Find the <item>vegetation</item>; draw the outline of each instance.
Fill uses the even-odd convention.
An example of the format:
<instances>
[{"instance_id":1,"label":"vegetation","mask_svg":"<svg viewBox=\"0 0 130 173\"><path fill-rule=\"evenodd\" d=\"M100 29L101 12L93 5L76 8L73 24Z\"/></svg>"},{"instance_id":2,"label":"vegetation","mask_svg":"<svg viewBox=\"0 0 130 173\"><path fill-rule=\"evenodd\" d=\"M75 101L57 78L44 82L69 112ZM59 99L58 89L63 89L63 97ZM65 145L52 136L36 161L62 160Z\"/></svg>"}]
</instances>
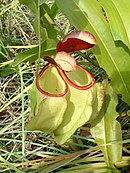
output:
<instances>
[{"instance_id":1,"label":"vegetation","mask_svg":"<svg viewBox=\"0 0 130 173\"><path fill-rule=\"evenodd\" d=\"M117 1L109 0L109 2L101 0L93 0L89 1L85 0L29 0L29 2L25 0L1 0L0 5L0 85L0 155L0 172L41 172L45 173L50 172L89 172L93 173L100 172L129 172L130 158L130 138L130 82L128 79L130 72L129 68L130 64L129 60L130 56L129 10L130 4L129 0L123 1L119 0ZM90 71L95 78L95 85L84 92L96 91L92 94L93 102L86 101L86 105L92 107L92 112L88 121L86 120L82 127L78 127L76 123L72 120L70 127L74 124L77 129L73 135L69 134L69 140L65 139L64 133L62 137L66 142L59 145L53 136L47 133L37 130L32 131L26 128L30 114L30 102L36 98L31 91L32 85L39 72L46 64L44 57L49 57L49 63L56 54L56 47L59 40L60 40L71 31L77 30L88 31L96 38L96 45L90 49L81 50L79 49L73 52L69 52L75 59L78 64ZM81 103L81 99L75 96L75 99ZM98 85L103 86L94 90ZM79 122L81 121L83 117L79 117ZM90 95L89 96L87 100L91 100Z\"/></svg>"}]
</instances>

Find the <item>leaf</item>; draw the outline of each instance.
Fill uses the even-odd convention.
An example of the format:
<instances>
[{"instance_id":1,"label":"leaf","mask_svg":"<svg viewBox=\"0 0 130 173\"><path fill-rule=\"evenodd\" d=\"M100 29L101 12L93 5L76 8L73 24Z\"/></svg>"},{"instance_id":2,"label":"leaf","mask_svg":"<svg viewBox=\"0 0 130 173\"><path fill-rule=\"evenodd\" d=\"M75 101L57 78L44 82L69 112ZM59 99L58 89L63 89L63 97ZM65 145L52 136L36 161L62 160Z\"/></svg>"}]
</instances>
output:
<instances>
[{"instance_id":1,"label":"leaf","mask_svg":"<svg viewBox=\"0 0 130 173\"><path fill-rule=\"evenodd\" d=\"M24 0L19 0L20 3L26 5L37 17L38 15L37 4L35 0L30 0L28 4L28 1Z\"/></svg>"},{"instance_id":2,"label":"leaf","mask_svg":"<svg viewBox=\"0 0 130 173\"><path fill-rule=\"evenodd\" d=\"M44 16L50 24L54 24L53 18L54 20L53 16L52 18L51 10L47 4L45 3L43 3L41 7L42 13L41 11L41 16L42 18L44 14Z\"/></svg>"},{"instance_id":3,"label":"leaf","mask_svg":"<svg viewBox=\"0 0 130 173\"><path fill-rule=\"evenodd\" d=\"M34 0L30 0L29 4L28 1L24 0L19 0L20 2L21 3L26 5L32 12L34 17L33 24L34 29L37 36L40 40L44 41L48 39L48 38L51 39L56 39L57 33L57 29L54 24L55 24L54 22L54 18L52 16L51 10L48 5L44 3L46 1L44 0L39 0L41 1ZM40 29L40 33L39 31Z\"/></svg>"},{"instance_id":4,"label":"leaf","mask_svg":"<svg viewBox=\"0 0 130 173\"><path fill-rule=\"evenodd\" d=\"M58 53L60 51L71 52L79 50L88 49L92 47L96 44L96 41L93 35L88 32L82 31L72 31L72 32L65 36L63 40L58 42L56 49Z\"/></svg>"},{"instance_id":5,"label":"leaf","mask_svg":"<svg viewBox=\"0 0 130 173\"><path fill-rule=\"evenodd\" d=\"M11 65L8 65L6 66L1 69L0 70L0 77L4 77L9 75L12 74L16 73L16 69L11 67Z\"/></svg>"},{"instance_id":6,"label":"leaf","mask_svg":"<svg viewBox=\"0 0 130 173\"><path fill-rule=\"evenodd\" d=\"M23 52L18 54L14 59L14 62L12 63L13 67L14 67L20 64L21 63L26 61L33 62L38 59L39 53L39 48L38 46L24 51ZM41 44L41 57L48 55L52 55L55 54L56 41L52 39L49 39L45 41Z\"/></svg>"},{"instance_id":7,"label":"leaf","mask_svg":"<svg viewBox=\"0 0 130 173\"><path fill-rule=\"evenodd\" d=\"M75 57L73 57L69 54L65 52L61 51L63 52L58 52L56 55L55 59L54 59L57 64L59 65L62 70L68 71L72 71L76 69L76 62L74 58Z\"/></svg>"},{"instance_id":8,"label":"leaf","mask_svg":"<svg viewBox=\"0 0 130 173\"><path fill-rule=\"evenodd\" d=\"M114 89L116 93L119 93L123 95L123 100L126 102L130 103L130 80L128 80L128 76L130 76L130 69L129 71L130 63L130 51L123 43L119 42L114 42L108 23L105 18L100 5L98 1L96 0L90 0L92 1L84 0L74 0L68 1L64 0L60 1L61 0L56 0L56 2L61 11L63 12L70 21L72 25L81 30L86 30L93 34L95 37L97 41L97 46L94 47L93 50L101 67L105 69L111 80L111 84ZM127 2L126 5L127 7Z\"/></svg>"},{"instance_id":9,"label":"leaf","mask_svg":"<svg viewBox=\"0 0 130 173\"><path fill-rule=\"evenodd\" d=\"M47 28L44 28L40 23L40 28L38 25L38 19L35 19L33 22L33 27L35 31L36 35L39 39L41 39L42 42L48 39L49 37L48 38ZM39 31L40 29L40 32ZM40 37L39 35L40 34Z\"/></svg>"},{"instance_id":10,"label":"leaf","mask_svg":"<svg viewBox=\"0 0 130 173\"><path fill-rule=\"evenodd\" d=\"M114 164L117 162L121 161L122 151L122 145L118 143L118 142L122 140L122 137L121 126L118 121L117 123L116 117L117 119L117 113L115 110L117 103L117 98L113 90L109 85L106 90L106 95L104 104L100 113L96 120L92 123L91 122L92 127L91 129L91 133L102 152L103 152L106 163L108 167L113 167L114 169Z\"/></svg>"},{"instance_id":11,"label":"leaf","mask_svg":"<svg viewBox=\"0 0 130 173\"><path fill-rule=\"evenodd\" d=\"M54 19L56 16L59 9L58 8L56 3L55 1L51 7L51 17Z\"/></svg>"},{"instance_id":12,"label":"leaf","mask_svg":"<svg viewBox=\"0 0 130 173\"><path fill-rule=\"evenodd\" d=\"M46 0L37 0L40 2L38 2L40 6L41 5L46 1ZM34 0L36 1L38 1L36 0Z\"/></svg>"},{"instance_id":13,"label":"leaf","mask_svg":"<svg viewBox=\"0 0 130 173\"><path fill-rule=\"evenodd\" d=\"M113 35L115 41L119 41L117 40L123 41L124 44L130 48L130 34L129 30L130 26L129 13L130 1L128 0L124 1L120 0L109 0L109 2L107 1L101 0L98 2L100 2L106 13L107 17L108 20L110 25L111 31Z\"/></svg>"}]
</instances>

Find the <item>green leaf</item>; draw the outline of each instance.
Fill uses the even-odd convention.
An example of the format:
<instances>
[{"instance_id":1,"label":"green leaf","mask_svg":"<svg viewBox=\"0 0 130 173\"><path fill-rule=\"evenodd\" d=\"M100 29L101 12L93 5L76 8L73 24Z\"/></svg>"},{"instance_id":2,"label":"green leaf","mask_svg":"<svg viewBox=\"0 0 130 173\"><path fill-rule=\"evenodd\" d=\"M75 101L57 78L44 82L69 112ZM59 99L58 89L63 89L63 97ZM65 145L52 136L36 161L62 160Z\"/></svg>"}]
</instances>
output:
<instances>
[{"instance_id":1,"label":"green leaf","mask_svg":"<svg viewBox=\"0 0 130 173\"><path fill-rule=\"evenodd\" d=\"M21 63L26 61L33 62L38 59L39 49L39 47L37 46L35 47L30 49L22 52L23 53L20 53L14 58L14 62L12 63L13 67L14 67L20 64ZM55 53L56 44L57 44L56 40L50 39L49 39L45 41L41 44L41 57L43 57L47 55L54 55Z\"/></svg>"},{"instance_id":2,"label":"green leaf","mask_svg":"<svg viewBox=\"0 0 130 173\"><path fill-rule=\"evenodd\" d=\"M111 84L114 89L116 93L121 93L123 96L123 100L129 103L130 103L130 80L128 80L128 76L130 76L130 69L129 71L130 63L130 50L121 42L117 42L115 43L112 36L109 25L102 11L100 4L97 0L73 0L69 1L63 0L56 0L58 6L70 21L72 25L74 25L77 29L81 29L86 30L90 32L96 37L97 41L97 46L93 48L92 49L96 56L99 63L101 67L105 69L109 76L111 80ZM127 2L126 5L127 7Z\"/></svg>"},{"instance_id":3,"label":"green leaf","mask_svg":"<svg viewBox=\"0 0 130 173\"><path fill-rule=\"evenodd\" d=\"M41 41L45 41L46 40L49 38L50 39L56 39L57 33L57 28L55 26L54 18L53 18L51 10L48 5L43 2L46 0L40 0L39 2L36 0L30 0L29 4L28 1L24 0L19 0L20 2L21 3L26 5L32 12L34 16L33 25L35 32L37 36ZM40 8L38 6L39 4ZM40 29L40 33L39 31Z\"/></svg>"},{"instance_id":4,"label":"green leaf","mask_svg":"<svg viewBox=\"0 0 130 173\"><path fill-rule=\"evenodd\" d=\"M37 1L39 3L39 5L42 5L46 0L38 0L38 1L36 0L35 1ZM39 2L38 1L39 1Z\"/></svg>"},{"instance_id":5,"label":"green leaf","mask_svg":"<svg viewBox=\"0 0 130 173\"><path fill-rule=\"evenodd\" d=\"M46 33L47 31L48 38L52 39L56 39L57 37L57 32L59 32L59 30L57 26L55 24L55 20L53 15L52 17L52 12L54 11L51 11L51 10L47 4L43 3L40 8L40 14L41 18L40 19L41 27L46 28Z\"/></svg>"},{"instance_id":6,"label":"green leaf","mask_svg":"<svg viewBox=\"0 0 130 173\"><path fill-rule=\"evenodd\" d=\"M39 28L37 20L36 18L33 22L33 26L37 37L40 39L41 39L42 42L48 39L48 35L47 30L48 29L44 28L41 24ZM40 27L40 31L39 33L39 29ZM40 33L40 38L39 36Z\"/></svg>"},{"instance_id":7,"label":"green leaf","mask_svg":"<svg viewBox=\"0 0 130 173\"><path fill-rule=\"evenodd\" d=\"M130 26L129 13L130 1L128 0L123 1L121 0L111 0L107 1L102 0L98 1L100 2L106 13L107 17L108 20L110 25L111 31L113 35L115 41L120 40L124 42L124 44L126 44L130 49L130 34L129 30Z\"/></svg>"},{"instance_id":8,"label":"green leaf","mask_svg":"<svg viewBox=\"0 0 130 173\"><path fill-rule=\"evenodd\" d=\"M41 25L39 26L40 15L38 9L38 1L36 0L30 0L28 4L28 1L24 0L19 0L19 2L25 5L30 9L34 16L35 17L33 21L33 26L36 34L38 38L39 38L43 41L45 41L48 37L47 33L46 28L45 28ZM40 37L39 34L39 32L40 33ZM40 28L40 32L39 31ZM39 2L40 4L40 1ZM45 15L45 12L44 13ZM44 15L43 16L44 18Z\"/></svg>"},{"instance_id":9,"label":"green leaf","mask_svg":"<svg viewBox=\"0 0 130 173\"><path fill-rule=\"evenodd\" d=\"M56 54L54 61L55 59L55 61L61 69L67 72L72 71L76 69L76 61L74 57L73 57L69 54L63 51L59 52Z\"/></svg>"},{"instance_id":10,"label":"green leaf","mask_svg":"<svg viewBox=\"0 0 130 173\"><path fill-rule=\"evenodd\" d=\"M20 3L26 5L33 13L34 14L37 16L38 16L37 4L35 0L30 0L28 4L28 1L26 0L19 0Z\"/></svg>"},{"instance_id":11,"label":"green leaf","mask_svg":"<svg viewBox=\"0 0 130 173\"><path fill-rule=\"evenodd\" d=\"M11 67L12 66L8 65L6 66L1 69L0 70L0 77L4 77L9 75L12 74L16 73L16 69Z\"/></svg>"},{"instance_id":12,"label":"green leaf","mask_svg":"<svg viewBox=\"0 0 130 173\"><path fill-rule=\"evenodd\" d=\"M51 17L54 19L55 18L58 11L59 10L55 1L51 7Z\"/></svg>"},{"instance_id":13,"label":"green leaf","mask_svg":"<svg viewBox=\"0 0 130 173\"><path fill-rule=\"evenodd\" d=\"M118 143L118 142L122 140L122 137L121 126L118 121L117 123L116 117L117 119L117 113L115 110L117 103L117 98L113 90L109 85L106 90L106 95L104 104L100 113L96 120L92 123L91 122L92 127L91 129L91 133L102 152L103 152L106 163L108 167L113 167L114 169L114 164L117 162L121 161L122 151L122 145Z\"/></svg>"},{"instance_id":14,"label":"green leaf","mask_svg":"<svg viewBox=\"0 0 130 173\"><path fill-rule=\"evenodd\" d=\"M54 24L53 19L53 17L51 15L51 10L47 4L43 3L41 7L41 16L42 18L44 14L45 16L45 17L50 24ZM42 14L42 12L43 12L43 13Z\"/></svg>"}]
</instances>

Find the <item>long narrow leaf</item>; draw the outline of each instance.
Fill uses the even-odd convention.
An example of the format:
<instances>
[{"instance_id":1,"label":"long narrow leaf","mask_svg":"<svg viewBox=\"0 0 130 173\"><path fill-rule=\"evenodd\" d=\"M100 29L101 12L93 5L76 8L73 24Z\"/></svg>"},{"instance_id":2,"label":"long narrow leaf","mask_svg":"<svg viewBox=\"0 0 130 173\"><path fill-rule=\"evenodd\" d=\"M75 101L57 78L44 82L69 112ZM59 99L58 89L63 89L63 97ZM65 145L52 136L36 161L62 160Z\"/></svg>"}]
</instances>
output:
<instances>
[{"instance_id":1,"label":"long narrow leaf","mask_svg":"<svg viewBox=\"0 0 130 173\"><path fill-rule=\"evenodd\" d=\"M23 62L28 61L33 62L38 59L38 56L39 52L38 54L39 49L37 45L36 47L35 47L31 49L26 50L21 53L18 54L14 59L13 66L16 66ZM49 39L45 41L41 44L41 57L45 56L46 55L51 55L55 54L56 41L52 39Z\"/></svg>"},{"instance_id":2,"label":"long narrow leaf","mask_svg":"<svg viewBox=\"0 0 130 173\"><path fill-rule=\"evenodd\" d=\"M123 1L121 0L110 0L108 1L100 0L102 7L104 8L107 15L107 19L108 19L113 36L116 41L120 40L124 42L124 44L126 44L130 49L130 34L129 30L130 26L130 19L129 21L130 16L128 15L129 13L130 1L128 0Z\"/></svg>"},{"instance_id":3,"label":"long narrow leaf","mask_svg":"<svg viewBox=\"0 0 130 173\"><path fill-rule=\"evenodd\" d=\"M130 69L129 71L130 63L130 50L121 42L117 42L115 43L112 36L108 22L105 17L99 2L96 0L70 0L72 1L66 0L56 0L57 4L61 10L75 27L78 29L82 29L90 31L96 38L97 40L97 45L94 49L93 47L93 52L95 53L99 63L101 67L105 69L107 72L111 80L111 83L113 87L117 93L121 93L123 95L123 99L127 102L130 103L130 80L128 80L128 76L130 76Z\"/></svg>"},{"instance_id":4,"label":"long narrow leaf","mask_svg":"<svg viewBox=\"0 0 130 173\"><path fill-rule=\"evenodd\" d=\"M104 157L108 167L114 167L114 164L117 162L121 161L122 151L122 145L117 142L122 140L122 138L121 127L119 123L119 122L116 121L117 113L118 112L114 111L117 104L117 99L111 87L107 87L106 94L106 98L101 112L99 116L96 121L92 124L91 132L94 138L96 143L97 143L104 154ZM111 142L115 142L114 144Z\"/></svg>"}]
</instances>

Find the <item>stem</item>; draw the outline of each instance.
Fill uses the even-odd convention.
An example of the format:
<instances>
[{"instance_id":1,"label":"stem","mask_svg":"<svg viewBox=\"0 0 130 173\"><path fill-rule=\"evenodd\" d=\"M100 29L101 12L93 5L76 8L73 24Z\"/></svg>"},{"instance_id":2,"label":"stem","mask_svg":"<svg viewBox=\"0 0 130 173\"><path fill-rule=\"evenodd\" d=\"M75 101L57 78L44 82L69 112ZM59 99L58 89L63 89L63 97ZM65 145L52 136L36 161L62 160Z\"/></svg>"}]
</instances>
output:
<instances>
[{"instance_id":1,"label":"stem","mask_svg":"<svg viewBox=\"0 0 130 173\"><path fill-rule=\"evenodd\" d=\"M26 154L25 153L25 140L24 127L24 119L25 115L24 110L25 112L24 107L24 86L23 75L21 66L19 66L19 71L21 83L21 93L22 105L22 109L21 113L22 117L22 155Z\"/></svg>"},{"instance_id":2,"label":"stem","mask_svg":"<svg viewBox=\"0 0 130 173\"><path fill-rule=\"evenodd\" d=\"M94 63L92 59L83 53L79 51L78 50L78 54L86 59L92 64L97 67L100 67L98 65Z\"/></svg>"},{"instance_id":3,"label":"stem","mask_svg":"<svg viewBox=\"0 0 130 173\"><path fill-rule=\"evenodd\" d=\"M40 0L38 0L38 31L39 45L38 43L39 47L38 58L38 62L36 72L36 76L38 76L38 74L40 66L40 62L39 62L41 55L41 36L40 23Z\"/></svg>"}]
</instances>

